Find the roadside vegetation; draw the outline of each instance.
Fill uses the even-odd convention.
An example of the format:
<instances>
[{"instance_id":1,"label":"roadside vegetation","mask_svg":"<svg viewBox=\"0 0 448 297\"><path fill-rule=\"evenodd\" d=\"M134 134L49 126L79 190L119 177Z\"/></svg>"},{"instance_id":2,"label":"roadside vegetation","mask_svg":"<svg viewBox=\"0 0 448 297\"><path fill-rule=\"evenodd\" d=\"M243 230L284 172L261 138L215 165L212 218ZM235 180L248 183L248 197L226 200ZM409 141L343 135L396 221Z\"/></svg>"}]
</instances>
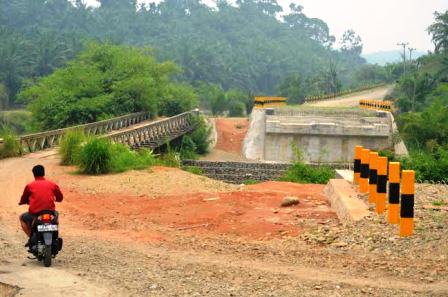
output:
<instances>
[{"instance_id":1,"label":"roadside vegetation","mask_svg":"<svg viewBox=\"0 0 448 297\"><path fill-rule=\"evenodd\" d=\"M86 137L83 131L74 129L76 130L71 130L66 132L66 133L62 138L59 147L59 154L61 157L61 165L73 165L77 164L78 159L82 144L86 141Z\"/></svg>"},{"instance_id":2,"label":"roadside vegetation","mask_svg":"<svg viewBox=\"0 0 448 297\"><path fill-rule=\"evenodd\" d=\"M18 141L17 142L17 137L10 127L5 127L2 129L0 129L0 137L3 141L0 145L0 159L3 158L13 157L21 155L22 151L21 147Z\"/></svg>"},{"instance_id":3,"label":"roadside vegetation","mask_svg":"<svg viewBox=\"0 0 448 297\"><path fill-rule=\"evenodd\" d=\"M152 166L159 165L179 168L183 159L197 159L199 155L208 152L210 129L206 124L204 118L200 117L191 119L196 128L193 132L183 136L178 145L167 143L165 151L157 154L148 149L133 150L126 146L121 144L111 142L109 139L100 137L89 137L85 136L82 130L74 130L68 131L63 137L59 149L59 153L61 157L61 165L74 165L79 167L79 171L84 174L103 174L124 172L130 170L139 170L146 169ZM200 168L187 168L187 171L196 174L201 174Z\"/></svg>"},{"instance_id":4,"label":"roadside vegetation","mask_svg":"<svg viewBox=\"0 0 448 297\"><path fill-rule=\"evenodd\" d=\"M391 96L397 108L397 120L401 136L405 142L410 152L410 156L400 160L404 168L416 170L416 177L419 181L448 182L448 60L448 10L443 13L435 13L435 22L427 29L435 45L434 53L423 56L414 61L408 62L406 73L402 73Z\"/></svg>"},{"instance_id":5,"label":"roadside vegetation","mask_svg":"<svg viewBox=\"0 0 448 297\"><path fill-rule=\"evenodd\" d=\"M295 154L295 160L292 165L280 179L282 181L309 184L326 184L330 179L335 178L335 170L332 169L326 166L321 166L315 167L305 164L303 158L303 154L297 146L293 146L294 156Z\"/></svg>"},{"instance_id":6,"label":"roadside vegetation","mask_svg":"<svg viewBox=\"0 0 448 297\"><path fill-rule=\"evenodd\" d=\"M33 132L33 129L31 121L31 114L29 111L21 109L23 110L0 111L0 131L4 129L9 129L16 134L19 135L25 134Z\"/></svg>"}]
</instances>

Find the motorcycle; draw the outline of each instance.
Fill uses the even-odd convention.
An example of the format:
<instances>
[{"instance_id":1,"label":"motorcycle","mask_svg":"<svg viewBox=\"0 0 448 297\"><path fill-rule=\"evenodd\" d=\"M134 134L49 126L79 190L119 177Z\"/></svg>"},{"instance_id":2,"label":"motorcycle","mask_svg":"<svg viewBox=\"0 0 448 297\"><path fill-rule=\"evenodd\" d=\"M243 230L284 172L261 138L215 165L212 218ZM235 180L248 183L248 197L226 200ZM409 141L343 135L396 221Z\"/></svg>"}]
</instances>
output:
<instances>
[{"instance_id":1,"label":"motorcycle","mask_svg":"<svg viewBox=\"0 0 448 297\"><path fill-rule=\"evenodd\" d=\"M43 210L36 215L32 225L31 234L29 242L29 251L39 261L43 261L44 266L47 267L51 266L52 259L61 251L63 242L62 238L59 237L59 232L58 213L50 210Z\"/></svg>"}]
</instances>

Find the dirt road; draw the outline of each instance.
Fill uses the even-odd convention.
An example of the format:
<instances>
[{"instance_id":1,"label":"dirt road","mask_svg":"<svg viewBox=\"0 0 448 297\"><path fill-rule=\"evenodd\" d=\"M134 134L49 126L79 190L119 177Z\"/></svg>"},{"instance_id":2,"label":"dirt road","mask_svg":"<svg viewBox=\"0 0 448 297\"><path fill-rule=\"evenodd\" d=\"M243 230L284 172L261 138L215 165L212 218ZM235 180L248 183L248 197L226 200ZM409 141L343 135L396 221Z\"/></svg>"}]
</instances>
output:
<instances>
[{"instance_id":1,"label":"dirt road","mask_svg":"<svg viewBox=\"0 0 448 297\"><path fill-rule=\"evenodd\" d=\"M385 86L357 93L335 98L307 104L306 105L314 106L327 107L337 106L340 107L355 107L359 105L359 99L375 99L379 100L384 98L388 93L392 91L393 86Z\"/></svg>"},{"instance_id":2,"label":"dirt road","mask_svg":"<svg viewBox=\"0 0 448 297\"><path fill-rule=\"evenodd\" d=\"M242 145L249 126L249 122L248 118L215 118L214 120L217 137L217 143L210 153L200 159L212 161L244 161L245 159L242 154Z\"/></svg>"},{"instance_id":3,"label":"dirt road","mask_svg":"<svg viewBox=\"0 0 448 297\"><path fill-rule=\"evenodd\" d=\"M228 185L173 169L155 168L150 172L131 172L103 177L86 177L73 174L73 168L59 166L56 155L44 152L17 159L0 160L0 282L19 287L21 296L33 296L42 292L46 296L328 296L446 296L448 292L448 238L446 213L423 208L433 200L448 196L448 189L435 186L420 186L417 198L417 229L415 237L403 240L396 237L397 228L384 223L384 218L375 215L355 226L343 227L335 218L322 195L322 186L307 186L273 182L245 187ZM31 179L30 168L38 162L47 166L47 176L59 183L66 195L65 201L60 205L62 234L65 240L64 251L54 260L54 267L46 269L33 260L28 260L23 244L26 239L19 229L17 217L25 209L16 205L23 185ZM279 208L282 196L298 196L300 204L290 208ZM4 285L0 286L6 296L7 289ZM15 290L10 286L8 295Z\"/></svg>"}]
</instances>

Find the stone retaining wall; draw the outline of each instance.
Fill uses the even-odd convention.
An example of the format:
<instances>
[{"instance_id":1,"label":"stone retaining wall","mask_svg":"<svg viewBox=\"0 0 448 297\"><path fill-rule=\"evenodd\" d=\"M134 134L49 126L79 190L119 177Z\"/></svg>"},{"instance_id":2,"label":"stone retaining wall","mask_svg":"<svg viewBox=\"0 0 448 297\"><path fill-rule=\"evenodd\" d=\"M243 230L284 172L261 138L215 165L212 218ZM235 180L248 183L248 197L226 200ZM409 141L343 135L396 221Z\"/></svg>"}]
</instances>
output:
<instances>
[{"instance_id":1,"label":"stone retaining wall","mask_svg":"<svg viewBox=\"0 0 448 297\"><path fill-rule=\"evenodd\" d=\"M183 167L192 166L199 167L203 172L205 176L230 183L240 184L247 180L265 181L278 179L291 165L290 163L266 163L244 162L230 162L210 161L188 160L184 160L182 165Z\"/></svg>"},{"instance_id":2,"label":"stone retaining wall","mask_svg":"<svg viewBox=\"0 0 448 297\"><path fill-rule=\"evenodd\" d=\"M182 160L182 166L185 167L192 166L200 168L205 176L230 183L240 184L247 180L265 181L272 180L276 180L284 174L292 165L292 163L248 162L237 162L215 161L189 160ZM335 169L347 169L352 165L348 163L347 164L337 163L339 164L325 164L325 166ZM319 164L307 164L314 167L322 166Z\"/></svg>"}]
</instances>

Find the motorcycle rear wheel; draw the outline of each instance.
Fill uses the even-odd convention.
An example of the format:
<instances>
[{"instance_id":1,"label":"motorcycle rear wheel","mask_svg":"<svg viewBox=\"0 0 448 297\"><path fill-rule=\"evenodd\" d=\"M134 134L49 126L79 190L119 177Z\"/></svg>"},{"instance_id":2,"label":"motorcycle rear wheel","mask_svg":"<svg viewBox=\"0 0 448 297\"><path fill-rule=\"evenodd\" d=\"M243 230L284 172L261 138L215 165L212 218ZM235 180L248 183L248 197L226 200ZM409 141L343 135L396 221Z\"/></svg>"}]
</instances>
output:
<instances>
[{"instance_id":1,"label":"motorcycle rear wheel","mask_svg":"<svg viewBox=\"0 0 448 297\"><path fill-rule=\"evenodd\" d=\"M52 258L52 254L51 245L45 245L45 249L43 262L45 267L49 267L51 266Z\"/></svg>"}]
</instances>

